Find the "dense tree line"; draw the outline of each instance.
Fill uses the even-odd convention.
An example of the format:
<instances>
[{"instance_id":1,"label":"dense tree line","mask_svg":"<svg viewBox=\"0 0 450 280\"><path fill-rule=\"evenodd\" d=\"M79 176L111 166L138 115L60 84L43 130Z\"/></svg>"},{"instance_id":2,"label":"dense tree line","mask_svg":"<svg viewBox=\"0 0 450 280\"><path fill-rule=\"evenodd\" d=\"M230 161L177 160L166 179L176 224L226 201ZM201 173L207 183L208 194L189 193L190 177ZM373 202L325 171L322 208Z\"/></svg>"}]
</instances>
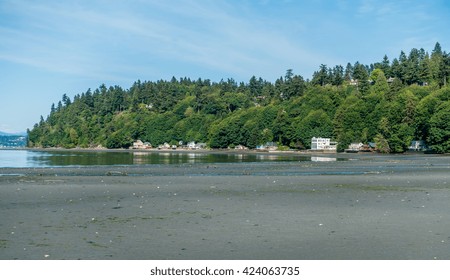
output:
<instances>
[{"instance_id":1,"label":"dense tree line","mask_svg":"<svg viewBox=\"0 0 450 280\"><path fill-rule=\"evenodd\" d=\"M254 76L246 83L231 79L214 82L202 79L194 80L187 78L155 81L135 82L130 89L125 90L118 86L107 87L103 85L93 91L89 90L75 96L72 101L65 93L57 105L53 104L47 119L42 118L28 133L29 147L88 147L127 148L137 139L156 145L166 142L172 144L191 141L206 142L212 148L224 148L241 144L251 148L264 143L274 141L279 145L296 149L309 149L311 137L330 137L339 142L338 149L343 150L352 142L375 142L380 150L386 152L404 152L412 140L424 140L436 152L450 152L450 54L443 51L438 42L430 55L422 49L412 49L407 56L403 51L391 63L386 55L381 62L365 65L358 62L344 66L338 65L332 68L322 64L309 81L290 70L273 83Z\"/></svg>"}]
</instances>

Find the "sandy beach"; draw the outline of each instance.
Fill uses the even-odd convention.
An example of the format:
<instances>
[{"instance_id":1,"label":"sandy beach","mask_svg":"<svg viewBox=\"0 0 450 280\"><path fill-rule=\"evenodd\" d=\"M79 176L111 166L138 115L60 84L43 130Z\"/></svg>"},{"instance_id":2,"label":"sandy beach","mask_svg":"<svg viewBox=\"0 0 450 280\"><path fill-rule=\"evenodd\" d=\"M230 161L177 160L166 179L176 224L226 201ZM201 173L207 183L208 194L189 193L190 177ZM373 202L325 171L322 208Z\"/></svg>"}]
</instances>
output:
<instances>
[{"instance_id":1,"label":"sandy beach","mask_svg":"<svg viewBox=\"0 0 450 280\"><path fill-rule=\"evenodd\" d=\"M350 155L343 161L194 164L39 168L0 168L0 259L247 259L344 259L450 259L450 156L371 156Z\"/></svg>"}]
</instances>

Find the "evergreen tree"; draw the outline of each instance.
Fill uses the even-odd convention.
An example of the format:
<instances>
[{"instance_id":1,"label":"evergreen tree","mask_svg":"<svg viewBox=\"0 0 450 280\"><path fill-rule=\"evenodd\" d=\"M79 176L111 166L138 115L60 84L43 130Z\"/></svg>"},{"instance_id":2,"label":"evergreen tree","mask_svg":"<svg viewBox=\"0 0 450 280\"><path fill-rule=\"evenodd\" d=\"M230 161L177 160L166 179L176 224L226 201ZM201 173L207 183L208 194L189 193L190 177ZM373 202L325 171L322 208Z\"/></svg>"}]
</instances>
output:
<instances>
[{"instance_id":1,"label":"evergreen tree","mask_svg":"<svg viewBox=\"0 0 450 280\"><path fill-rule=\"evenodd\" d=\"M344 79L347 81L351 81L349 80L353 79L353 65L352 67L351 63L347 63L345 70L344 77Z\"/></svg>"},{"instance_id":2,"label":"evergreen tree","mask_svg":"<svg viewBox=\"0 0 450 280\"><path fill-rule=\"evenodd\" d=\"M354 79L356 79L358 83L358 88L361 93L364 94L368 92L370 84L369 81L369 75L366 67L358 62L356 62L354 66L354 70L353 75Z\"/></svg>"},{"instance_id":3,"label":"evergreen tree","mask_svg":"<svg viewBox=\"0 0 450 280\"><path fill-rule=\"evenodd\" d=\"M390 62L387 55L384 55L383 60L381 63L380 68L383 72L386 78L387 77L391 77L391 75Z\"/></svg>"}]
</instances>

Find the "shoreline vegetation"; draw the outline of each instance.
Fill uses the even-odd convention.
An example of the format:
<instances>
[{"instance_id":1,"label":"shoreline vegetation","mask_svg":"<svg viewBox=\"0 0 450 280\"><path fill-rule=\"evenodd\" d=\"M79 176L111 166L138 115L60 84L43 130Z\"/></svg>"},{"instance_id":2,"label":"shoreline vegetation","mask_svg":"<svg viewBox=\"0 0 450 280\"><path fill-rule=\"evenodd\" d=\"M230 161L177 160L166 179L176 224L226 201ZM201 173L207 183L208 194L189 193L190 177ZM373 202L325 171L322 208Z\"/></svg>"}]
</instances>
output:
<instances>
[{"instance_id":1,"label":"shoreline vegetation","mask_svg":"<svg viewBox=\"0 0 450 280\"><path fill-rule=\"evenodd\" d=\"M254 76L246 83L231 79L214 82L208 79L173 78L169 81L137 81L128 89L112 86L101 85L96 89L77 94L72 98L64 94L59 102L51 106L49 115L41 120L28 132L28 147L44 147L84 148L102 146L110 149L131 147L137 139L154 147L165 144L171 146L180 143L198 142L214 149L241 146L253 149L265 143L273 143L284 149L306 150L311 149L311 138L326 138L337 144L337 151L345 151L352 144L360 144L384 153L401 153L407 151L413 143L437 153L450 153L450 98L450 54L442 50L437 42L431 54L422 49L412 49L408 55L402 51L399 56L391 61L385 56L382 61L366 65L356 62L345 67L338 65L332 68L322 64L310 80L294 74L292 68L273 83Z\"/></svg>"}]
</instances>

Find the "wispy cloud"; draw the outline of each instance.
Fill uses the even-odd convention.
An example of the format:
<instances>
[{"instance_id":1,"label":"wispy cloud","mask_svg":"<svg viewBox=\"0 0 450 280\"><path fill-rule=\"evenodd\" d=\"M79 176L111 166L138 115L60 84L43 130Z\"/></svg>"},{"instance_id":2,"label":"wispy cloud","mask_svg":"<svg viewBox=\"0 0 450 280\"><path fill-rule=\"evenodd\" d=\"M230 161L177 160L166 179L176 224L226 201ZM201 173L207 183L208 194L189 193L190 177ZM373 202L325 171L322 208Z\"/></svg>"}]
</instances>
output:
<instances>
[{"instance_id":1,"label":"wispy cloud","mask_svg":"<svg viewBox=\"0 0 450 280\"><path fill-rule=\"evenodd\" d=\"M208 2L189 1L169 2L144 2L136 1L123 9L111 8L116 2L111 2L108 10L101 5L84 3L76 5L72 3L61 2L54 4L10 1L10 8L27 23L19 29L23 33L7 34L3 29L0 34L10 38L3 46L2 59L23 63L53 71L63 71L69 74L84 75L114 79L115 74L111 70L120 67L133 69L133 65L138 69L146 68L149 73L166 66L152 64L152 61L176 60L187 62L199 67L232 75L247 76L251 73L270 76L270 64L267 60L278 60L282 66L294 62L305 65L316 64L320 55L310 51L268 26L258 18L249 13L247 17L242 17L243 6L220 1Z\"/></svg>"},{"instance_id":2,"label":"wispy cloud","mask_svg":"<svg viewBox=\"0 0 450 280\"><path fill-rule=\"evenodd\" d=\"M338 42L325 40L336 40L340 37L352 42L356 40L350 34L355 34L370 45L373 37L384 37L394 41L393 46L400 41L411 42L413 38L419 38L416 33L429 31L426 24L432 18L426 5L418 2L411 6L411 1L376 1L372 0L352 1L339 0L336 4L317 1L307 5L298 3L263 1L256 2L226 1L196 1L190 0L168 1L141 1L137 0L124 2L114 1L12 1L4 0L2 6L5 13L15 17L13 22L0 29L0 36L7 39L0 41L1 59L27 64L49 70L110 80L120 79L125 74L120 69L128 70L127 76L139 76L143 73L165 74L170 72L182 74L180 69L170 67L177 62L185 63L185 67L202 69L224 75L245 77L254 74L274 78L274 72L298 66L305 69L303 75L311 75L311 69L321 63L342 63L341 58L346 56L339 53L331 54L333 49L351 50L345 40ZM275 6L292 8L292 12L285 8L286 17L262 15L257 8ZM359 18L357 23L349 23L352 15ZM308 10L321 11L316 15L308 14ZM395 36L409 38L395 40ZM333 7L337 8L339 13L335 13ZM339 16L344 12L346 16Z\"/></svg>"}]
</instances>

